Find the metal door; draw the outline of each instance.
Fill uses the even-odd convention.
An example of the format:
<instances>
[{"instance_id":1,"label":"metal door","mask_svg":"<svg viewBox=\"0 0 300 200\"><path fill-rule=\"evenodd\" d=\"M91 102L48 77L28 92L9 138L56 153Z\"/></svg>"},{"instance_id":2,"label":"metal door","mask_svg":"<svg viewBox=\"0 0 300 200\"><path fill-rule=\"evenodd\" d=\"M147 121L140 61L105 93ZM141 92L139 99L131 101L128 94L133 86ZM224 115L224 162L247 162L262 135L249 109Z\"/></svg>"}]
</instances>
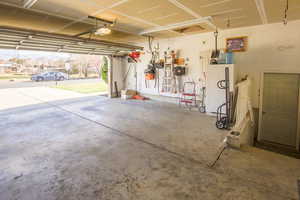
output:
<instances>
[{"instance_id":1,"label":"metal door","mask_svg":"<svg viewBox=\"0 0 300 200\"><path fill-rule=\"evenodd\" d=\"M269 73L265 73L263 80L263 92L261 109L260 130L259 140L275 143L292 147L298 149L298 130L299 86L299 74L287 74Z\"/></svg>"}]
</instances>

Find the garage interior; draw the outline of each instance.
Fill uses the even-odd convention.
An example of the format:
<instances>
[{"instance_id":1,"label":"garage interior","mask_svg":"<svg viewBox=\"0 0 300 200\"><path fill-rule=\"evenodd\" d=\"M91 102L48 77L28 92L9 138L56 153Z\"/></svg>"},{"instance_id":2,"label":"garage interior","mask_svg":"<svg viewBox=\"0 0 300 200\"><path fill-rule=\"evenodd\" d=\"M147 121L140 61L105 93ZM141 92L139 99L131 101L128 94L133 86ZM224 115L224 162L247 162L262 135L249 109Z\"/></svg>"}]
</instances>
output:
<instances>
[{"instance_id":1,"label":"garage interior","mask_svg":"<svg viewBox=\"0 0 300 200\"><path fill-rule=\"evenodd\" d=\"M300 2L295 0L73 0L1 0L0 5L0 49L28 50L106 56L110 59L108 78L109 96L87 96L69 92L61 92L45 87L8 88L0 89L0 200L71 199L93 200L98 199L112 200L127 199L163 200L204 199L253 199L296 200L300 198L300 106L300 59Z\"/></svg>"}]
</instances>

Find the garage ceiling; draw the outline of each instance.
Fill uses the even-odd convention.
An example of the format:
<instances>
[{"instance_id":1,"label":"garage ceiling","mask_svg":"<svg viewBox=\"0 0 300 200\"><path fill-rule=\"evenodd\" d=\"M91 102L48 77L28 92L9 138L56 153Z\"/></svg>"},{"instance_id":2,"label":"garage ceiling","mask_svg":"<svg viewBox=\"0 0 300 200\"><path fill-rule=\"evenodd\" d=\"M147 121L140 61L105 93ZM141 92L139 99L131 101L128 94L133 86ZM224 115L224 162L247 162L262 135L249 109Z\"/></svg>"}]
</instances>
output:
<instances>
[{"instance_id":1,"label":"garage ceiling","mask_svg":"<svg viewBox=\"0 0 300 200\"><path fill-rule=\"evenodd\" d=\"M90 15L109 20L117 20L117 25L115 26L112 34L107 36L95 36L94 39L98 39L117 42L128 43L135 43L146 40L144 36L140 35L140 33L150 32L173 24L177 25L186 22L200 19L198 23L192 25L199 25L201 28L194 29L190 28L187 32L173 31L179 27L169 30L163 30L150 34L160 38L174 37L189 34L213 31L217 27L221 29L232 28L270 23L281 22L286 4L286 0L150 0L63 0L32 0L31 5L25 9L23 4L31 0L0 0L0 25L31 29L53 33L73 35L89 30L93 27L94 21L86 17ZM289 0L288 19L293 20L300 19L300 0ZM201 21L204 17L210 17L207 19Z\"/></svg>"}]
</instances>

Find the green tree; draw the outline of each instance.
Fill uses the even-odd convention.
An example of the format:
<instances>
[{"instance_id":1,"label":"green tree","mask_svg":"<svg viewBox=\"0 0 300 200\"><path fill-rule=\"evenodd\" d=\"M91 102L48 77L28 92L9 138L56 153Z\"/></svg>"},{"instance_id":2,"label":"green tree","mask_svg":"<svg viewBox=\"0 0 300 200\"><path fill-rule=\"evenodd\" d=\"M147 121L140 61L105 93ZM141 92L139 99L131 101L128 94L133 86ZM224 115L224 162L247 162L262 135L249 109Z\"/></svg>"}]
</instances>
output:
<instances>
[{"instance_id":1,"label":"green tree","mask_svg":"<svg viewBox=\"0 0 300 200\"><path fill-rule=\"evenodd\" d=\"M101 75L103 81L104 79L105 83L108 83L108 60L106 56L103 56L103 64L101 70Z\"/></svg>"}]
</instances>

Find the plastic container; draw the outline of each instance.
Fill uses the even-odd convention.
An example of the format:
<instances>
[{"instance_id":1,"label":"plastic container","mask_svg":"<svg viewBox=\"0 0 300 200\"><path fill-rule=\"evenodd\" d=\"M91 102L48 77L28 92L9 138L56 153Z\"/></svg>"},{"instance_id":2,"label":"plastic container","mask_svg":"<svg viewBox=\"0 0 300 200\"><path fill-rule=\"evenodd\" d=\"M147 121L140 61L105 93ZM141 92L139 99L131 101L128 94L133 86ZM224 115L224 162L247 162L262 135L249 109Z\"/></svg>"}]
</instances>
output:
<instances>
[{"instance_id":1,"label":"plastic container","mask_svg":"<svg viewBox=\"0 0 300 200\"><path fill-rule=\"evenodd\" d=\"M226 55L226 64L233 64L233 53L231 52L227 52Z\"/></svg>"}]
</instances>

